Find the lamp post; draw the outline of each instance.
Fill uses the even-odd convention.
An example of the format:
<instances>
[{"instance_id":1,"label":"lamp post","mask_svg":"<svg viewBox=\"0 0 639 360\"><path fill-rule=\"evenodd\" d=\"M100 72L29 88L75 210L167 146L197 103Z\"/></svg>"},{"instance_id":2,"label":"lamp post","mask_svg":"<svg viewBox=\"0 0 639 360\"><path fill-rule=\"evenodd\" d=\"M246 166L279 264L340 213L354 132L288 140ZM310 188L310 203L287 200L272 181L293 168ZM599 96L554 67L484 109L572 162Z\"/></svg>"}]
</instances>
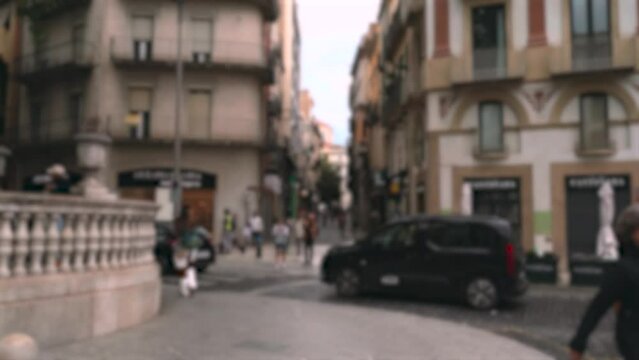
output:
<instances>
[{"instance_id":1,"label":"lamp post","mask_svg":"<svg viewBox=\"0 0 639 360\"><path fill-rule=\"evenodd\" d=\"M176 108L175 123L174 146L174 167L173 182L174 218L181 216L182 204L182 175L181 177L182 165L181 163L182 159L182 126L183 90L183 68L182 39L184 4L184 0L176 0L177 6L177 50L176 73Z\"/></svg>"}]
</instances>

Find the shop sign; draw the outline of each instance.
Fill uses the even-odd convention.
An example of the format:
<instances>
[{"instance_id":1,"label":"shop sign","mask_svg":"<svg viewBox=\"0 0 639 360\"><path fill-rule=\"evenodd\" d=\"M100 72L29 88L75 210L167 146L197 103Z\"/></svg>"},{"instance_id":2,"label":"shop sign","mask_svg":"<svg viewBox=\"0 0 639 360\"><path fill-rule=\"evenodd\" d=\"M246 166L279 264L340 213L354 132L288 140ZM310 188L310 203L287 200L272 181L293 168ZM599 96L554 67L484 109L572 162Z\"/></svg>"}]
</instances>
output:
<instances>
[{"instance_id":1,"label":"shop sign","mask_svg":"<svg viewBox=\"0 0 639 360\"><path fill-rule=\"evenodd\" d=\"M166 168L158 168L156 169L143 169L125 172L120 173L118 177L118 185L121 187L140 187L147 188L172 187L173 181L173 170ZM182 187L188 189L214 189L216 186L216 177L214 175L192 170L182 170Z\"/></svg>"},{"instance_id":2,"label":"shop sign","mask_svg":"<svg viewBox=\"0 0 639 360\"><path fill-rule=\"evenodd\" d=\"M471 180L465 181L471 185L473 190L515 190L519 188L518 179L479 179L475 180Z\"/></svg>"},{"instance_id":3,"label":"shop sign","mask_svg":"<svg viewBox=\"0 0 639 360\"><path fill-rule=\"evenodd\" d=\"M568 189L599 189L605 182L609 182L615 188L627 188L629 184L629 177L622 175L614 175L610 176L602 175L594 175L592 176L569 177L567 181Z\"/></svg>"}]
</instances>

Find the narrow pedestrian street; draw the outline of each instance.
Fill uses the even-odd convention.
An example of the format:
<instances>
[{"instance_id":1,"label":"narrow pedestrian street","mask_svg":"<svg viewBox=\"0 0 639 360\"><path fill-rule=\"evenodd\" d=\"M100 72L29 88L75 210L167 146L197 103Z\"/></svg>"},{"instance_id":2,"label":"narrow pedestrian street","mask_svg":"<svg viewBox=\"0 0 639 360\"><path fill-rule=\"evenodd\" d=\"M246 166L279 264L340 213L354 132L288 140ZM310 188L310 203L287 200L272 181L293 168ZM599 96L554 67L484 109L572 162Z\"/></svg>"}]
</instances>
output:
<instances>
[{"instance_id":1,"label":"narrow pedestrian street","mask_svg":"<svg viewBox=\"0 0 639 360\"><path fill-rule=\"evenodd\" d=\"M535 286L524 300L488 313L474 311L457 304L428 299L405 298L399 299L372 295L352 300L339 299L332 288L318 281L318 264L330 245L340 241L336 227L323 228L312 268L303 266L301 259L293 256L285 269L276 268L272 260L274 252L269 247L263 260L257 261L251 251L243 255L237 253L224 257L200 279L200 290L193 299L179 298L175 278L166 278L164 284L162 313L155 321L121 333L45 351L46 360L84 359L88 358L115 359L284 359L468 359L471 352L473 359L536 359L565 358L567 351L566 344L585 306L593 294L593 289L561 289L550 286ZM591 341L592 354L595 359L616 359L610 318Z\"/></svg>"}]
</instances>

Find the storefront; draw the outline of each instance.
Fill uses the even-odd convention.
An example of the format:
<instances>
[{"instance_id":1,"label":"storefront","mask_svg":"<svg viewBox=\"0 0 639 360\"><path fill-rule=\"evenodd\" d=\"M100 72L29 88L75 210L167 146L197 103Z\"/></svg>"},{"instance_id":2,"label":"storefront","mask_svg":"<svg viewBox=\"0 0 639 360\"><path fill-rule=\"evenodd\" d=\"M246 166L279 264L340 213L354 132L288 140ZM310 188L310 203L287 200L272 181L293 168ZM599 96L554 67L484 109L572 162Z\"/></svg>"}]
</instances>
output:
<instances>
[{"instance_id":1,"label":"storefront","mask_svg":"<svg viewBox=\"0 0 639 360\"><path fill-rule=\"evenodd\" d=\"M172 186L173 182L173 170L169 168L148 168L122 172L118 174L118 186L121 197L131 199L136 199L154 201L160 205L160 210L158 214L158 221L171 221L173 214ZM217 183L215 175L195 170L182 170L183 205L195 210L197 221L212 232L214 229L215 192Z\"/></svg>"},{"instance_id":2,"label":"storefront","mask_svg":"<svg viewBox=\"0 0 639 360\"><path fill-rule=\"evenodd\" d=\"M464 183L469 184L472 190L471 198L473 214L482 215L497 216L507 220L511 225L515 238L521 239L522 230L521 201L521 183L519 178L465 178Z\"/></svg>"},{"instance_id":3,"label":"storefront","mask_svg":"<svg viewBox=\"0 0 639 360\"><path fill-rule=\"evenodd\" d=\"M603 274L605 263L597 258L597 238L600 228L600 199L598 193L604 183L608 182L614 190L615 216L631 203L631 178L630 174L612 174L608 175L591 175L569 176L565 177L566 209L566 229L568 257L573 284L586 284L597 283Z\"/></svg>"}]
</instances>

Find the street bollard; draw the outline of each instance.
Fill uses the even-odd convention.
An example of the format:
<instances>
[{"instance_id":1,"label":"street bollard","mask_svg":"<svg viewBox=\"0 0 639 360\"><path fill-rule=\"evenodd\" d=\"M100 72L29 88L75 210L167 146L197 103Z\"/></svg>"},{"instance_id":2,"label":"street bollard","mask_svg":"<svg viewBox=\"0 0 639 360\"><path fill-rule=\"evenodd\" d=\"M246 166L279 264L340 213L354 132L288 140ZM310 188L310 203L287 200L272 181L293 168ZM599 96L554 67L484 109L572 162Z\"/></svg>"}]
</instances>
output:
<instances>
[{"instance_id":1,"label":"street bollard","mask_svg":"<svg viewBox=\"0 0 639 360\"><path fill-rule=\"evenodd\" d=\"M38 356L38 347L36 341L31 337L25 334L15 333L7 336L0 340L0 360L36 360Z\"/></svg>"}]
</instances>

